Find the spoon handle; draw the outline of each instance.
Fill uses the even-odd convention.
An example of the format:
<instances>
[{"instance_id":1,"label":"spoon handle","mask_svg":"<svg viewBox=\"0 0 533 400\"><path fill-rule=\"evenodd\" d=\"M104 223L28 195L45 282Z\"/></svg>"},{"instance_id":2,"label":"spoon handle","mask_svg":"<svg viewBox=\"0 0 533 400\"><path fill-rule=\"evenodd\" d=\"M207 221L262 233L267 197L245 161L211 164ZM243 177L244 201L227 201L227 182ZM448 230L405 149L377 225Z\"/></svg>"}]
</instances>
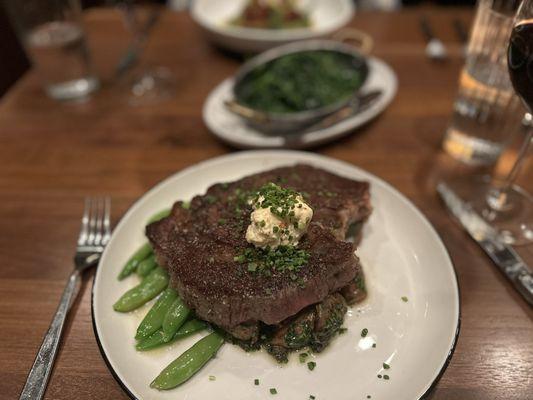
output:
<instances>
[{"instance_id":1,"label":"spoon handle","mask_svg":"<svg viewBox=\"0 0 533 400\"><path fill-rule=\"evenodd\" d=\"M427 40L428 41L429 41L435 38L435 36L432 28L430 25L429 21L425 17L420 19L420 25L422 32Z\"/></svg>"}]
</instances>

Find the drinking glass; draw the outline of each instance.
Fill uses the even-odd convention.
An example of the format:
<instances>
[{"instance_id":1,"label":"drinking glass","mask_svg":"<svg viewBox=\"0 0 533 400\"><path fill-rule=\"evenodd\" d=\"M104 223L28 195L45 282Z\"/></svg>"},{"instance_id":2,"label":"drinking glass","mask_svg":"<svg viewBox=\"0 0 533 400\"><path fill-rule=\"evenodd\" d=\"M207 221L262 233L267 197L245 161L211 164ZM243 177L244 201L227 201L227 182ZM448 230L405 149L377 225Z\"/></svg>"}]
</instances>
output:
<instances>
[{"instance_id":1,"label":"drinking glass","mask_svg":"<svg viewBox=\"0 0 533 400\"><path fill-rule=\"evenodd\" d=\"M37 73L43 82L46 93L51 97L60 100L68 100L84 98L99 87L99 82L92 69L91 62L81 18L81 6L79 0L57 0L53 1L31 0L7 0L5 4L15 29L29 56Z\"/></svg>"},{"instance_id":2,"label":"drinking glass","mask_svg":"<svg viewBox=\"0 0 533 400\"><path fill-rule=\"evenodd\" d=\"M155 103L172 97L175 92L175 84L174 77L168 68L143 64L138 69L135 65L140 63L140 59L145 48L150 32L157 23L163 7L159 5L148 7L145 13L141 13L133 0L112 0L112 4L116 5L123 14L125 23L132 36L132 41L120 62L116 71L116 79L126 83L126 90L129 103L133 105L139 105Z\"/></svg>"},{"instance_id":3,"label":"drinking glass","mask_svg":"<svg viewBox=\"0 0 533 400\"><path fill-rule=\"evenodd\" d=\"M514 184L527 156L533 137L533 128L530 124L524 137L524 141L517 155L516 161L504 179L488 181L480 185L463 185L469 194L466 198L487 222L496 229L502 241L516 245L533 243L533 197L522 188ZM533 74L531 74L533 62L533 0L523 0L514 19L512 31L507 48L509 74L512 85L518 96L529 113L530 122L533 109Z\"/></svg>"},{"instance_id":4,"label":"drinking glass","mask_svg":"<svg viewBox=\"0 0 533 400\"><path fill-rule=\"evenodd\" d=\"M443 142L443 147L450 155L469 165L490 165L496 162L510 137L519 127L523 112L518 100L514 95L508 73L506 52L508 39L512 29L514 13L518 6L518 2L511 0L479 0L468 46L466 61L459 78L459 86L453 109L452 117Z\"/></svg>"}]
</instances>

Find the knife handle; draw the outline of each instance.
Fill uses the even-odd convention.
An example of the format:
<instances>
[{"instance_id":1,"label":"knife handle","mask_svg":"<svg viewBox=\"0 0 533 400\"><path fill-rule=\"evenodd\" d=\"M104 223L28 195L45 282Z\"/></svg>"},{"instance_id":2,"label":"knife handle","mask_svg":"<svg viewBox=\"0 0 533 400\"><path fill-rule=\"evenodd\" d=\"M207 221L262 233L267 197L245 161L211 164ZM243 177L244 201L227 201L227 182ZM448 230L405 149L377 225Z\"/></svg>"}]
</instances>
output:
<instances>
[{"instance_id":1,"label":"knife handle","mask_svg":"<svg viewBox=\"0 0 533 400\"><path fill-rule=\"evenodd\" d=\"M514 281L515 286L529 304L531 306L533 306L533 274L528 271L524 271L517 276Z\"/></svg>"}]
</instances>

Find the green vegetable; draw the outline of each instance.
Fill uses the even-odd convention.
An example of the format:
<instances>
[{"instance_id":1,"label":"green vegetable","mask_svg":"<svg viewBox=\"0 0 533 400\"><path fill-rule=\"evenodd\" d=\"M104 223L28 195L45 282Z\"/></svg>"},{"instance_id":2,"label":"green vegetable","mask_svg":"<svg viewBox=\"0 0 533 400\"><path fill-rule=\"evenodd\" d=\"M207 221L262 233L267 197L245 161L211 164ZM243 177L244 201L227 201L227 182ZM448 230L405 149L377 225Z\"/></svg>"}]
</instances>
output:
<instances>
[{"instance_id":1,"label":"green vegetable","mask_svg":"<svg viewBox=\"0 0 533 400\"><path fill-rule=\"evenodd\" d=\"M402 296L401 298L403 302L408 302L408 298L406 296Z\"/></svg>"},{"instance_id":2,"label":"green vegetable","mask_svg":"<svg viewBox=\"0 0 533 400\"><path fill-rule=\"evenodd\" d=\"M170 215L171 211L171 209L165 209L161 211L152 216L148 221L148 224L158 221Z\"/></svg>"},{"instance_id":3,"label":"green vegetable","mask_svg":"<svg viewBox=\"0 0 533 400\"><path fill-rule=\"evenodd\" d=\"M274 395L277 394L277 389L275 388L270 388L270 393Z\"/></svg>"},{"instance_id":4,"label":"green vegetable","mask_svg":"<svg viewBox=\"0 0 533 400\"><path fill-rule=\"evenodd\" d=\"M167 288L162 294L146 315L140 324L135 335L135 339L140 340L146 338L161 328L163 321L168 310L177 297L177 292L171 288Z\"/></svg>"},{"instance_id":5,"label":"green vegetable","mask_svg":"<svg viewBox=\"0 0 533 400\"><path fill-rule=\"evenodd\" d=\"M122 280L132 274L136 270L139 263L145 259L152 253L151 244L147 243L137 250L124 266L118 277L119 280Z\"/></svg>"},{"instance_id":6,"label":"green vegetable","mask_svg":"<svg viewBox=\"0 0 533 400\"><path fill-rule=\"evenodd\" d=\"M361 332L361 337L366 337L368 333L368 329L366 328L364 328Z\"/></svg>"},{"instance_id":7,"label":"green vegetable","mask_svg":"<svg viewBox=\"0 0 533 400\"><path fill-rule=\"evenodd\" d=\"M141 278L147 276L157 265L155 255L152 254L138 264L137 269L137 273Z\"/></svg>"},{"instance_id":8,"label":"green vegetable","mask_svg":"<svg viewBox=\"0 0 533 400\"><path fill-rule=\"evenodd\" d=\"M162 330L158 330L146 338L137 343L136 348L139 351L145 351L153 349L161 346L166 344L170 344L180 339L184 338L205 329L209 326L203 321L193 319L184 323L182 327L177 331L173 338L169 341L165 341L166 337Z\"/></svg>"},{"instance_id":9,"label":"green vegetable","mask_svg":"<svg viewBox=\"0 0 533 400\"><path fill-rule=\"evenodd\" d=\"M215 381L216 379L216 377L212 375L210 375L209 378L210 381Z\"/></svg>"},{"instance_id":10,"label":"green vegetable","mask_svg":"<svg viewBox=\"0 0 533 400\"><path fill-rule=\"evenodd\" d=\"M390 365L386 363L383 363L383 368L386 369L390 369Z\"/></svg>"},{"instance_id":11,"label":"green vegetable","mask_svg":"<svg viewBox=\"0 0 533 400\"><path fill-rule=\"evenodd\" d=\"M386 380L389 380L391 378L387 375L385 375L382 377Z\"/></svg>"},{"instance_id":12,"label":"green vegetable","mask_svg":"<svg viewBox=\"0 0 533 400\"><path fill-rule=\"evenodd\" d=\"M162 328L166 341L170 341L176 333L186 320L189 315L190 311L181 298L177 297L172 304L168 309L164 317L162 324Z\"/></svg>"},{"instance_id":13,"label":"green vegetable","mask_svg":"<svg viewBox=\"0 0 533 400\"><path fill-rule=\"evenodd\" d=\"M241 264L246 264L247 271L261 274L269 276L273 270L281 272L297 272L301 269L306 266L310 257L310 253L303 249L299 249L293 246L282 245L274 249L265 249L254 247L248 247L243 250L241 254L234 256L233 260ZM297 281L299 277L295 274L289 275L291 279Z\"/></svg>"},{"instance_id":14,"label":"green vegetable","mask_svg":"<svg viewBox=\"0 0 533 400\"><path fill-rule=\"evenodd\" d=\"M175 360L168 365L153 381L149 386L161 390L166 390L174 388L180 385L189 379L205 365L209 360L215 356L218 350L222 345L224 341L223 337L217 333L213 332L200 340L182 354Z\"/></svg>"},{"instance_id":15,"label":"green vegetable","mask_svg":"<svg viewBox=\"0 0 533 400\"><path fill-rule=\"evenodd\" d=\"M312 371L314 370L316 366L316 362L312 361L311 361L307 363L308 368L311 372Z\"/></svg>"},{"instance_id":16,"label":"green vegetable","mask_svg":"<svg viewBox=\"0 0 533 400\"><path fill-rule=\"evenodd\" d=\"M361 62L351 55L331 50L312 50L287 54L254 68L236 85L235 90L237 101L242 104L253 109L278 114L288 114L321 108L350 98L361 86L365 77L366 69Z\"/></svg>"},{"instance_id":17,"label":"green vegetable","mask_svg":"<svg viewBox=\"0 0 533 400\"><path fill-rule=\"evenodd\" d=\"M258 386L260 383L259 379L254 379L254 385Z\"/></svg>"},{"instance_id":18,"label":"green vegetable","mask_svg":"<svg viewBox=\"0 0 533 400\"><path fill-rule=\"evenodd\" d=\"M166 288L169 280L168 275L161 267L157 267L138 285L126 292L113 306L114 310L120 312L128 312L138 308L150 300L154 298Z\"/></svg>"}]
</instances>

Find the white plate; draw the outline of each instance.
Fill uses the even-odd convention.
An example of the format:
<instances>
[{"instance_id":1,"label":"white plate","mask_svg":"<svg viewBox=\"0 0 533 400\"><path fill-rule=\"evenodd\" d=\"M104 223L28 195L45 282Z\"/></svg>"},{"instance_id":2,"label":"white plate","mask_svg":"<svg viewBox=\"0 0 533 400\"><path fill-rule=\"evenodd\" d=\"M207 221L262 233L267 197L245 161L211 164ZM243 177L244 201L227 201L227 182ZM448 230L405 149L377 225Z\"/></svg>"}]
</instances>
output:
<instances>
[{"instance_id":1,"label":"white plate","mask_svg":"<svg viewBox=\"0 0 533 400\"><path fill-rule=\"evenodd\" d=\"M348 134L377 116L386 108L393 99L396 93L398 84L395 73L386 63L379 59L372 57L368 59L369 75L365 84L361 89L361 93L373 90L382 90L384 94L367 109L330 127L309 132L289 138L285 136L266 135L246 124L244 120L231 112L224 105L225 101L233 98L232 88L233 84L233 78L226 79L210 93L204 104L203 111L203 120L210 131L216 136L225 142L239 148L286 148L301 149L313 147L339 138Z\"/></svg>"},{"instance_id":2,"label":"white plate","mask_svg":"<svg viewBox=\"0 0 533 400\"><path fill-rule=\"evenodd\" d=\"M308 12L311 23L311 27L290 29L256 29L232 26L228 22L238 15L248 0L194 0L191 6L191 15L193 19L204 31L213 42L227 49L238 52L260 52L279 45L288 43L293 41L324 37L338 30L350 21L354 12L353 0L301 0L297 2L300 8Z\"/></svg>"},{"instance_id":3,"label":"white plate","mask_svg":"<svg viewBox=\"0 0 533 400\"><path fill-rule=\"evenodd\" d=\"M437 380L446 366L453 351L459 328L459 300L456 276L448 254L438 235L422 214L401 194L382 180L352 165L314 154L290 151L257 151L236 153L206 161L186 169L161 182L134 204L118 224L100 262L94 282L92 303L95 333L103 355L115 377L132 398L144 399L230 400L273 399L268 388L277 388L277 399L308 399L311 393L319 400L358 400L370 395L375 399L413 400L421 398ZM368 180L371 184L371 194L374 211L364 230L362 246L357 250L364 268L369 295L365 301L349 310L345 323L348 331L336 338L324 352L313 357L317 364L315 371L310 371L293 356L288 364L281 366L263 352L247 353L232 344L224 345L216 357L188 382L171 391L159 392L149 388L149 383L172 360L198 340L200 334L168 347L145 353L135 352L133 338L136 328L149 306L130 314L122 314L112 311L112 305L122 293L137 283L136 276L119 283L116 278L122 266L131 254L146 240L143 233L145 223L151 215L180 199L187 199L204 192L212 183L237 179L245 175L298 162L308 163L350 178ZM388 374L391 380L378 379L377 374ZM368 337L361 338L362 328L368 328ZM390 369L382 370L383 362L390 364ZM254 378L260 379L260 386L254 386ZM216 376L216 381L209 381L209 375ZM401 301L405 295L409 302Z\"/></svg>"}]
</instances>

